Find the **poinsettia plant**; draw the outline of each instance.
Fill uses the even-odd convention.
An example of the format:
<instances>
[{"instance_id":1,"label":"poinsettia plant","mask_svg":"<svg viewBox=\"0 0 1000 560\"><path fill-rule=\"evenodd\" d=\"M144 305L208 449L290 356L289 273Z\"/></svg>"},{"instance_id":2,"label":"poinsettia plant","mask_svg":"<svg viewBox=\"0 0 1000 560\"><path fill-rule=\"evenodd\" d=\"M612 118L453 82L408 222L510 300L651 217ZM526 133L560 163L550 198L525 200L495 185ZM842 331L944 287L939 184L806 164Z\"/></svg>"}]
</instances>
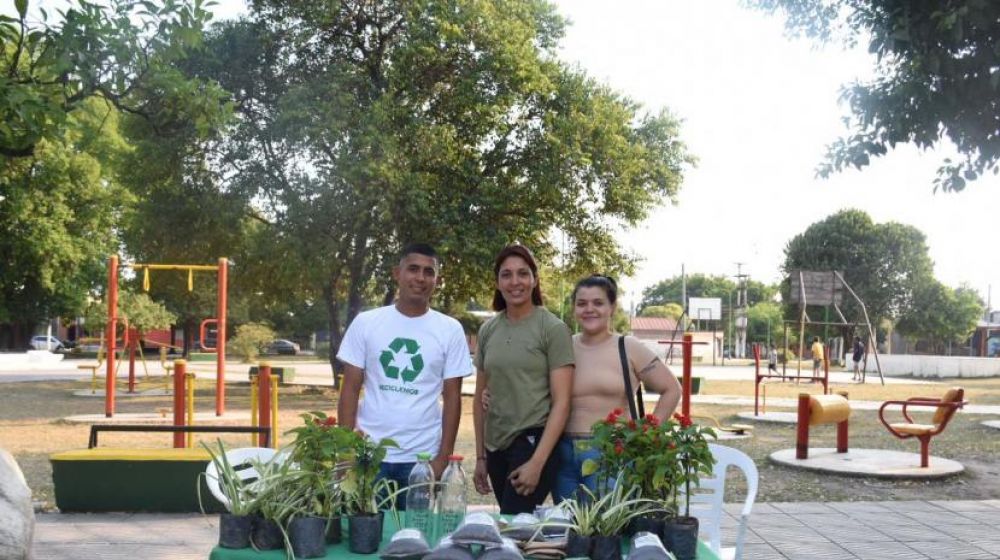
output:
<instances>
[{"instance_id":1,"label":"poinsettia plant","mask_svg":"<svg viewBox=\"0 0 1000 560\"><path fill-rule=\"evenodd\" d=\"M340 513L343 496L339 485L340 473L346 469L345 458L352 450L357 437L351 430L338 426L336 418L321 411L311 411L300 415L304 424L285 432L295 437L291 447L291 459L302 472L309 473L308 484L313 488L310 493L311 513L326 516L333 516Z\"/></svg>"},{"instance_id":2,"label":"poinsettia plant","mask_svg":"<svg viewBox=\"0 0 1000 560\"><path fill-rule=\"evenodd\" d=\"M649 414L636 420L626 417L622 409L618 408L610 412L607 417L592 426L592 438L588 443L585 439L581 445L588 445L600 452L600 459L584 461L583 475L598 474L598 491L607 490L607 484L620 476L621 482L630 487L638 487L642 497L665 503L673 493L672 485L678 478L676 471L678 467L676 446L671 439L676 427L671 421L662 422L655 415Z\"/></svg>"}]
</instances>

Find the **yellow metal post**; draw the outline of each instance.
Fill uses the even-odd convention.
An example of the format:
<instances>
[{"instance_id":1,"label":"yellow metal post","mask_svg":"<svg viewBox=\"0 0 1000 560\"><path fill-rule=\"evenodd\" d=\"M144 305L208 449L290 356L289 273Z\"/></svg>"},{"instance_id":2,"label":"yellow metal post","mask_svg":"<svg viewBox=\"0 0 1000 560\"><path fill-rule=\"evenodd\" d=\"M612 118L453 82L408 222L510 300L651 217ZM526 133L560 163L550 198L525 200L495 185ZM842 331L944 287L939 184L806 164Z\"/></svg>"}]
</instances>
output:
<instances>
[{"instance_id":1,"label":"yellow metal post","mask_svg":"<svg viewBox=\"0 0 1000 560\"><path fill-rule=\"evenodd\" d=\"M272 396L271 403L271 425L273 437L272 436L271 447L275 449L279 447L278 441L279 437L278 422L278 384L279 378L276 374L271 377L271 392Z\"/></svg>"}]
</instances>

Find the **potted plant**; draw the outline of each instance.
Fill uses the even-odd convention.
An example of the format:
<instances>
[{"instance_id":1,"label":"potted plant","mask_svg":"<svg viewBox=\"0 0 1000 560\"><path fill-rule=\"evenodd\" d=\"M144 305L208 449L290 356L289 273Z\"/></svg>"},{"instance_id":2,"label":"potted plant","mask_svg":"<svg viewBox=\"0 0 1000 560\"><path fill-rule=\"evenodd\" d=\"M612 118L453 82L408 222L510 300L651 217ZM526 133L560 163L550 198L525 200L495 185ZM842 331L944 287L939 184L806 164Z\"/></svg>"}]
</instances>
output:
<instances>
[{"instance_id":1,"label":"potted plant","mask_svg":"<svg viewBox=\"0 0 1000 560\"><path fill-rule=\"evenodd\" d=\"M311 515L325 518L326 543L335 544L341 542L341 515L343 508L343 494L340 487L340 479L347 466L342 461L351 450L356 438L352 431L339 426L335 417L327 415L320 410L301 414L304 424L285 433L294 436L291 458L301 469L314 475L311 479L312 489L310 497Z\"/></svg>"},{"instance_id":2,"label":"potted plant","mask_svg":"<svg viewBox=\"0 0 1000 560\"><path fill-rule=\"evenodd\" d=\"M257 550L269 550L281 548L290 549L286 527L295 514L302 511L303 493L308 486L306 479L309 473L298 469L291 460L272 460L265 463L254 463L259 475L258 483L261 487L257 500L258 515L252 531L251 543Z\"/></svg>"},{"instance_id":3,"label":"potted plant","mask_svg":"<svg viewBox=\"0 0 1000 560\"><path fill-rule=\"evenodd\" d=\"M394 481L387 479L376 480L380 466L389 448L399 446L392 440L387 438L376 442L368 436L351 432L355 435L347 457L350 465L340 483L344 496L344 503L350 514L348 518L349 550L354 553L369 554L377 550L382 537L383 516L381 510L387 507L395 514L395 500L398 490Z\"/></svg>"},{"instance_id":4,"label":"potted plant","mask_svg":"<svg viewBox=\"0 0 1000 560\"><path fill-rule=\"evenodd\" d=\"M655 415L649 414L637 420L625 418L621 409L614 409L606 418L592 425L593 437L588 444L600 452L600 459L584 461L583 475L598 474L598 492L614 477L620 476L626 486L638 488L640 497L658 502L659 507L650 508L642 515L634 518L627 534L643 531L660 533L673 491L672 486L678 466L676 450L668 444L675 426L669 421L661 423Z\"/></svg>"},{"instance_id":5,"label":"potted plant","mask_svg":"<svg viewBox=\"0 0 1000 560\"><path fill-rule=\"evenodd\" d=\"M255 493L252 487L241 478L238 472L228 459L223 443L219 439L215 450L206 444L201 444L208 452L215 467L217 481L208 480L207 484L217 484L228 502L226 506L228 513L221 514L219 526L219 547L235 549L245 548L250 545L250 537L254 516L257 506ZM206 475L201 473L196 487L200 506L204 514L204 507L201 491L200 478Z\"/></svg>"},{"instance_id":6,"label":"potted plant","mask_svg":"<svg viewBox=\"0 0 1000 560\"><path fill-rule=\"evenodd\" d=\"M676 423L671 435L671 445L675 451L679 468L675 470L673 502L678 505L680 489L683 489L684 504L683 515L679 514L675 517L666 521L662 535L663 544L681 560L691 560L695 558L697 549L698 519L690 515L690 499L692 486L697 487L702 474L711 475L715 460L708 446L708 437L715 439L717 436L712 428L694 424L689 416L674 414Z\"/></svg>"},{"instance_id":7,"label":"potted plant","mask_svg":"<svg viewBox=\"0 0 1000 560\"><path fill-rule=\"evenodd\" d=\"M577 556L588 556L594 560L620 560L622 534L633 518L647 513L656 506L655 502L640 497L640 487L626 483L624 473L620 473L609 485L608 489L602 494L598 494L585 487L581 488L580 498L563 501L563 505L570 515L571 521L566 553L568 557Z\"/></svg>"}]
</instances>

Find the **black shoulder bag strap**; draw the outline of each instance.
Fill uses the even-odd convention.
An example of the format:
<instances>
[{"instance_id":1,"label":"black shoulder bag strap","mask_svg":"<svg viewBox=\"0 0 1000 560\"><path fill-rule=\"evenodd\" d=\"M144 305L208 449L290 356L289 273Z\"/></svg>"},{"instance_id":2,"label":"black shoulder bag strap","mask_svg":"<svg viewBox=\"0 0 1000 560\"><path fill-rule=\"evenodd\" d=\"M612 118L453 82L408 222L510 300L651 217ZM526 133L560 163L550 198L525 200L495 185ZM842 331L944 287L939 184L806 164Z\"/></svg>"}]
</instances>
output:
<instances>
[{"instance_id":1,"label":"black shoulder bag strap","mask_svg":"<svg viewBox=\"0 0 1000 560\"><path fill-rule=\"evenodd\" d=\"M633 395L630 372L625 347L625 338L622 334L618 340L618 345L628 404L631 417L633 420L637 420L645 415L642 395L641 382L639 387Z\"/></svg>"}]
</instances>

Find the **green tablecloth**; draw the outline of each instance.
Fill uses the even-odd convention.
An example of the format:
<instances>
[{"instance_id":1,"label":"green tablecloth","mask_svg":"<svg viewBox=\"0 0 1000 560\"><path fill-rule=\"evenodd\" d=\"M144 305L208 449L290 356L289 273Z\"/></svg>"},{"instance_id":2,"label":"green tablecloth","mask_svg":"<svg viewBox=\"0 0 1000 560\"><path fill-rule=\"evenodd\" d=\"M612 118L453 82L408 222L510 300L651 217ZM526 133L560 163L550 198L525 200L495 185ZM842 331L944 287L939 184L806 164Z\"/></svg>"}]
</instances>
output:
<instances>
[{"instance_id":1,"label":"green tablecloth","mask_svg":"<svg viewBox=\"0 0 1000 560\"><path fill-rule=\"evenodd\" d=\"M210 560L286 560L285 550L278 550L257 552L253 548L239 549L226 549L219 547L214 547L210 555ZM344 539L342 543L328 546L326 556L322 557L328 560L371 560L379 558L377 554L354 554L349 551L347 545L347 524L345 519L343 530ZM704 541L699 541L697 560L719 560L719 556L712 552ZM387 541L396 531L396 526L391 517L386 517L384 524L383 544Z\"/></svg>"}]
</instances>

